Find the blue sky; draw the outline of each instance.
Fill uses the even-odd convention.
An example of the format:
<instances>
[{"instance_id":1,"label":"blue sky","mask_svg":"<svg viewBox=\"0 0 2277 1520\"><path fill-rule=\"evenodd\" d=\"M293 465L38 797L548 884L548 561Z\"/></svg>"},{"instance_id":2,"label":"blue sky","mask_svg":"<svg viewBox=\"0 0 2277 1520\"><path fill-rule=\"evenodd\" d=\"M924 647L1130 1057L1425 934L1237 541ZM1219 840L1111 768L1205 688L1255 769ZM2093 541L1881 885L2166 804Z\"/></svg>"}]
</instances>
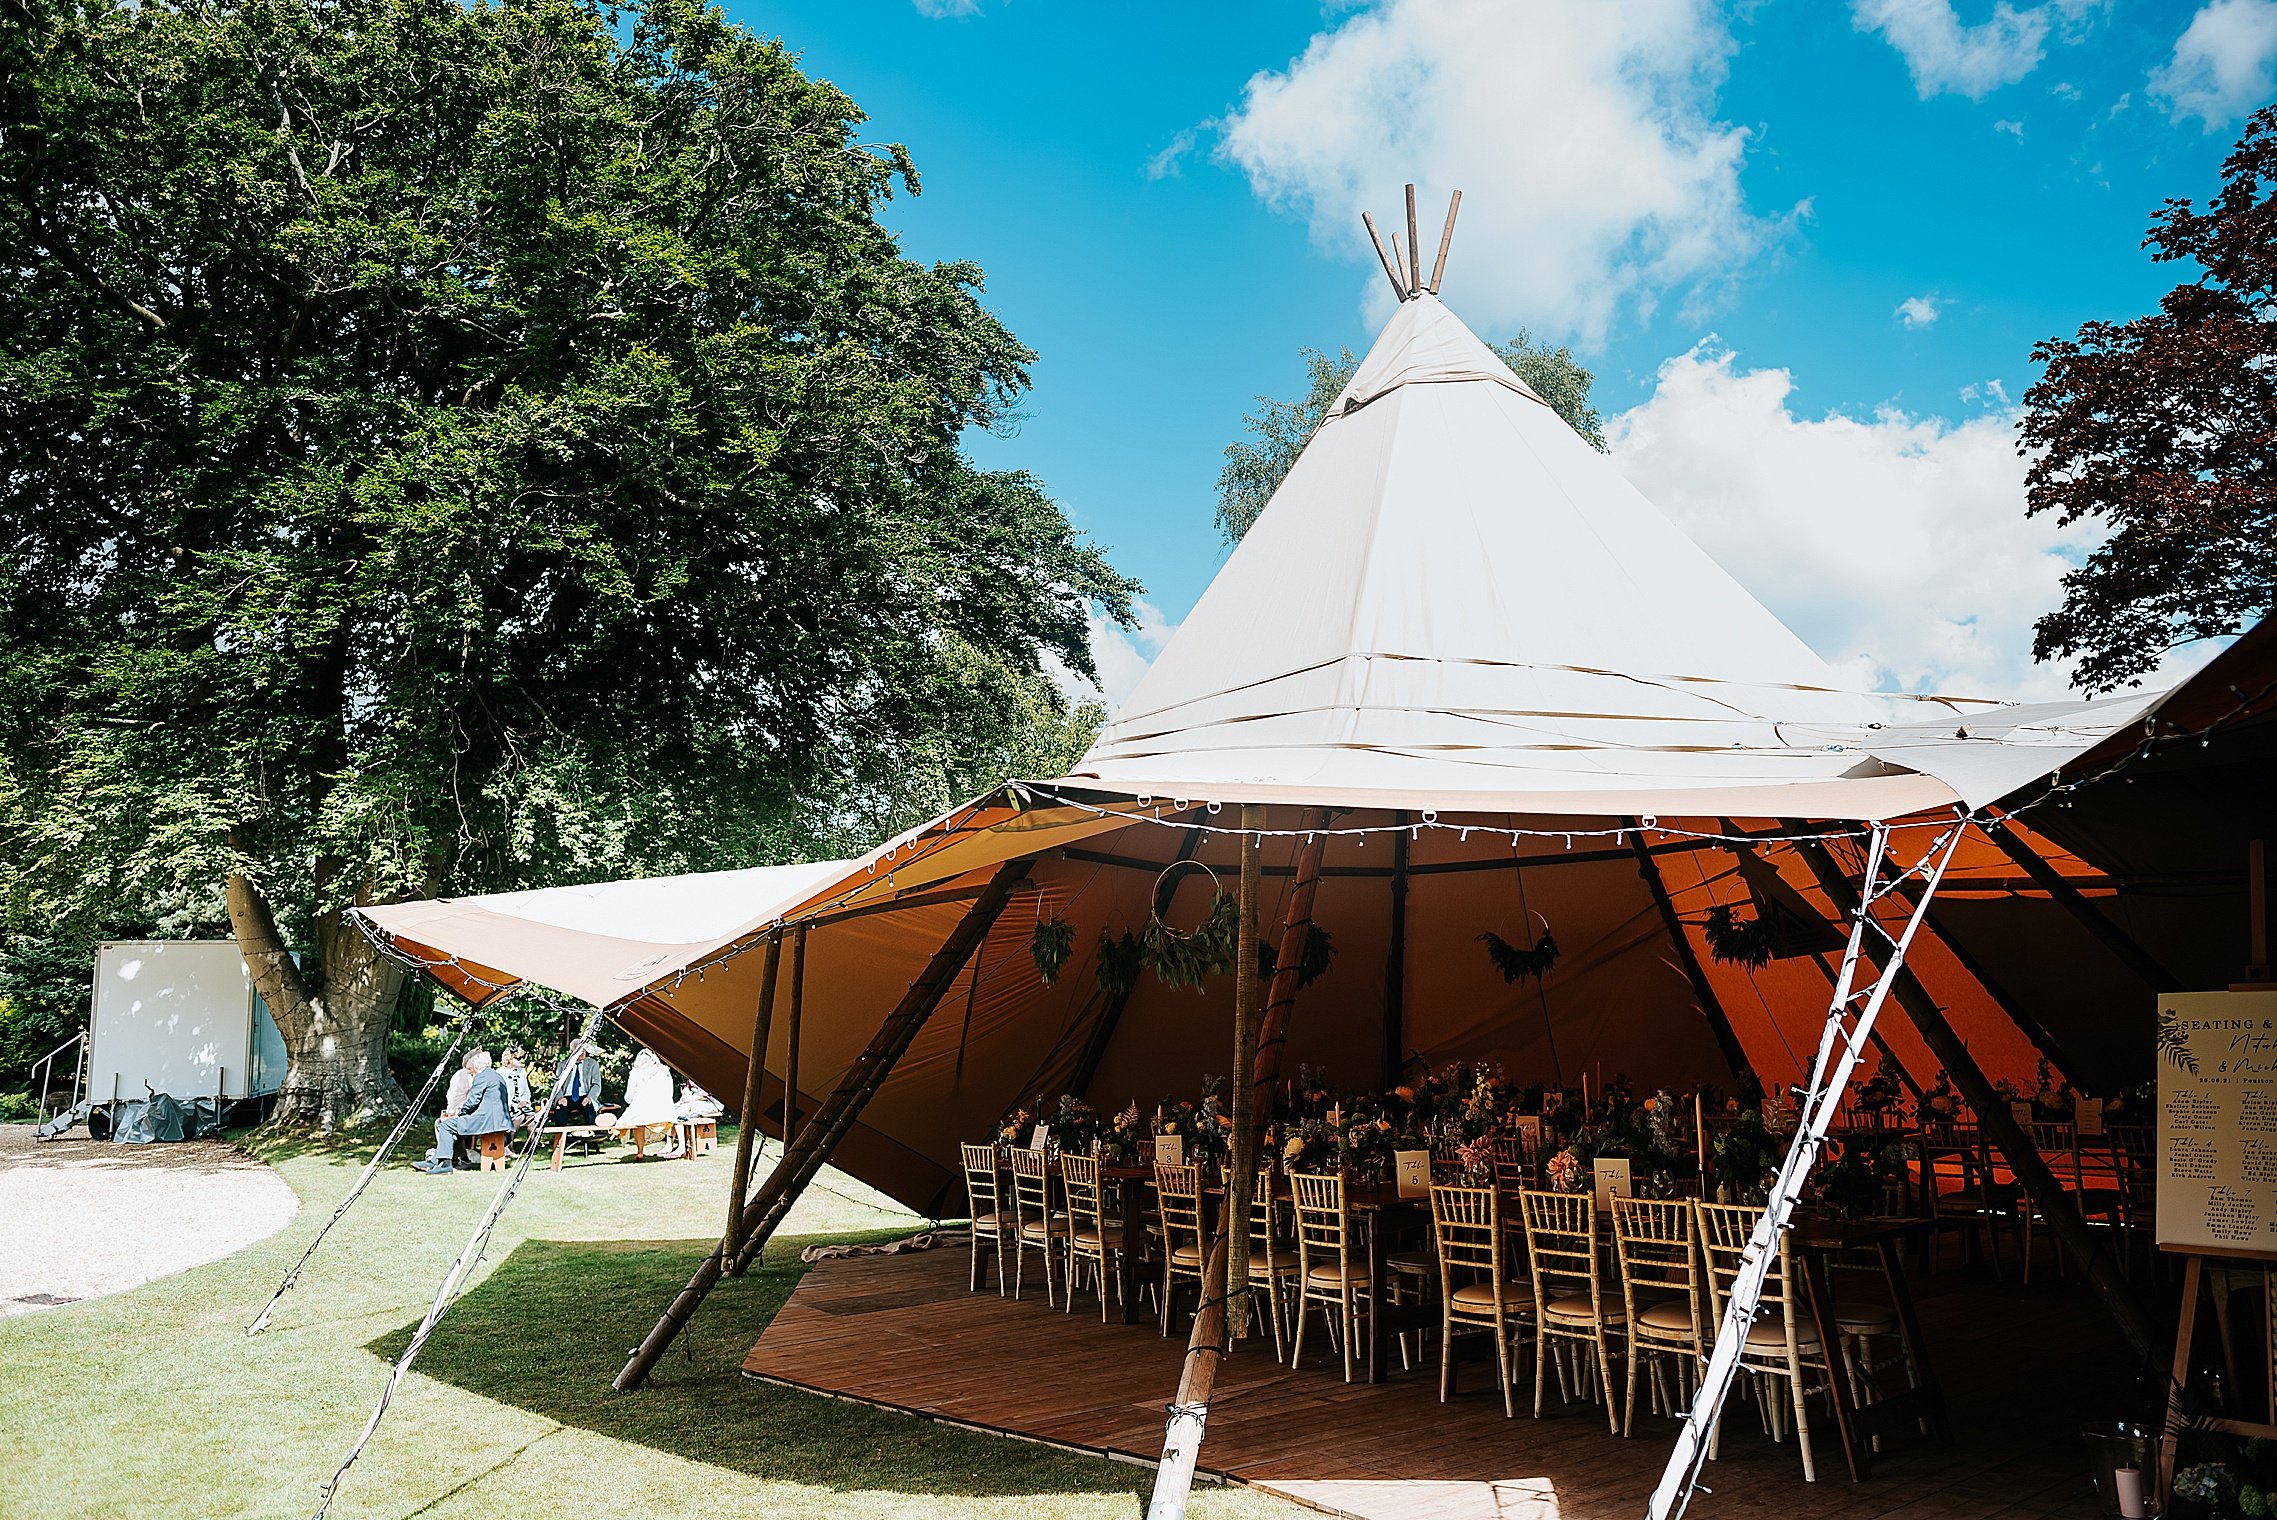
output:
<instances>
[{"instance_id":1,"label":"blue sky","mask_svg":"<svg viewBox=\"0 0 2277 1520\"><path fill-rule=\"evenodd\" d=\"M2138 247L2152 210L2167 196L2205 197L2243 116L2271 97L2277 0L2163 3L1762 0L1723 8L1693 0L1381 0L1374 4L1093 5L965 0L729 4L730 15L787 43L869 112L868 139L910 147L925 189L889 213L911 255L981 264L991 306L1040 356L1017 430L973 443L983 464L1033 470L1124 569L1148 585L1149 629L1102 640L1108 695L1118 695L1225 558L1211 521L1220 456L1258 393L1293 393L1302 346L1364 348L1388 304L1356 211L1394 212L1402 180L1417 180L1433 227L1450 188L1466 195L1443 294L1482 335L1568 340L1595 371L1619 466L1813 644L1865 683L2021 695L2060 691L2063 673L2029 664L2029 628L2093 533L2024 522L2013 427L2034 341L2147 310L2177 277Z\"/></svg>"}]
</instances>

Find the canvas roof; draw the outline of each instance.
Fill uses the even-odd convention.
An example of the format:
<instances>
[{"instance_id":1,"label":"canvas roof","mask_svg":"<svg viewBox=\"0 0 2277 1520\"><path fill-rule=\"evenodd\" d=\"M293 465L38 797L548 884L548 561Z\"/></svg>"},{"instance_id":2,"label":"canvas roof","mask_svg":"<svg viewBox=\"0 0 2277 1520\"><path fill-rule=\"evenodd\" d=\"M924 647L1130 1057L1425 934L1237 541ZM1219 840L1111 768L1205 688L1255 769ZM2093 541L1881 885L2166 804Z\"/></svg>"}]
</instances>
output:
<instances>
[{"instance_id":1,"label":"canvas roof","mask_svg":"<svg viewBox=\"0 0 2277 1520\"><path fill-rule=\"evenodd\" d=\"M1610 834L1644 819L1706 835L1791 820L1891 819L1982 806L2124 751L2162 701L2198 713L2241 673L2277 664L2267 628L2174 696L2028 706L1847 691L1820 658L1644 499L1432 296L1405 301L1261 517L1084 760L1063 777L1001 788L854 861L364 909L374 927L478 1002L521 977L590 1001L716 1093L742 1088L761 958L739 953L783 921L810 925L802 1085L811 1104L847 1066L1002 862L1032 861L1023 891L836 1154L839 1164L918 1209L945 1206L958 1139L978 1138L1008 1106L1072 1087L1105 1106L1187 1090L1226 1062L1227 979L1192 994L1143 983L1111 1013L1096 974L1097 937L1139 927L1167 890L1171 922L1198 916L1208 877L1160 875L1181 851L1230 881L1232 805L1261 803L1283 836L1266 843L1269 896L1286 891L1301 832L1329 806L1354 829L1437 818L1401 852L1407 916L1402 1052L1424 1060L1501 1059L1523 1079L1597 1068L1672 1086L1731 1075L1682 959L1711 960L1700 926L1709 908L1753 901L1729 845L1672 834ZM2089 934L1980 839L1950 876L1947 895L1992 944L1938 934L1917 951L1917 967L1994 1074L2027 1075L2038 1047L2004 1007L2044 1026L2142 995ZM1288 1059L1330 1064L1350 1086L1373 1081L1389 1015L1390 836L1332 839L1316 917L1339 946L1332 971L1305 994ZM1805 956L1754 969L1709 965L1717 1003L1762 1076L1776 1082L1807 1053L1825 1006L1824 966ZM1551 924L1564 952L1542 983L1506 982L1476 946L1484 929L1518 941ZM1077 952L1056 983L1043 983L1029 953L1036 922L1071 923ZM2035 841L2088 891L2108 899L2122 883L2069 838L2077 854ZM1765 846L1789 887L1832 917L1792 850ZM780 1019L764 1078L772 1105L788 1061ZM1899 1056L1925 1082L1936 1064L1894 1029ZM1987 962L2035 968L2031 985L2002 988ZM1673 927L1645 885L1650 870L1672 897ZM1536 830L1521 840L1460 830Z\"/></svg>"}]
</instances>

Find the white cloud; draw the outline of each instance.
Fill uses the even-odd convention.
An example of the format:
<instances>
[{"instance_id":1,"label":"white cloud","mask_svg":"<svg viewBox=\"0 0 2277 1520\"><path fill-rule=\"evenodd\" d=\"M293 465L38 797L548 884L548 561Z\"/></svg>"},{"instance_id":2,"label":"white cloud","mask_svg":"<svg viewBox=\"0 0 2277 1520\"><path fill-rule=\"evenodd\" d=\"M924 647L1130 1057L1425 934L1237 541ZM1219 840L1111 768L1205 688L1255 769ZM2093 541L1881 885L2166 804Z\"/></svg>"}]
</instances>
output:
<instances>
[{"instance_id":1,"label":"white cloud","mask_svg":"<svg viewBox=\"0 0 2277 1520\"><path fill-rule=\"evenodd\" d=\"M2003 119L1994 121L1994 130L2007 133L2021 141L2024 135L2024 127L2022 121Z\"/></svg>"},{"instance_id":2,"label":"white cloud","mask_svg":"<svg viewBox=\"0 0 2277 1520\"><path fill-rule=\"evenodd\" d=\"M2061 577L2099 537L2090 525L2059 529L2049 519L2024 517L2024 461L2015 450L2015 412L2004 407L1958 423L1885 408L1869 419L1800 416L1793 406L1794 377L1784 369L1743 369L1732 354L1705 344L1662 365L1653 396L1608 424L1614 459L1637 486L1821 654L1862 685L1995 697L2046 698L2070 694L2065 670L2031 662L2032 624L2062 603Z\"/></svg>"},{"instance_id":3,"label":"white cloud","mask_svg":"<svg viewBox=\"0 0 2277 1520\"><path fill-rule=\"evenodd\" d=\"M1144 170L1145 177L1152 182L1176 176L1180 173L1181 162L1196 144L1196 132L1190 128L1177 132L1169 143L1149 159Z\"/></svg>"},{"instance_id":4,"label":"white cloud","mask_svg":"<svg viewBox=\"0 0 2277 1520\"><path fill-rule=\"evenodd\" d=\"M1947 92L1978 100L1996 88L2022 80L2041 63L2051 30L2085 12L2084 0L2058 0L2019 9L2004 0L1995 3L1987 20L1971 25L1963 24L1951 0L1854 0L1851 17L1857 30L1879 33L1903 56L1921 99Z\"/></svg>"},{"instance_id":5,"label":"white cloud","mask_svg":"<svg viewBox=\"0 0 2277 1520\"><path fill-rule=\"evenodd\" d=\"M1935 296L1923 295L1908 298L1899 304L1893 315L1908 328L1922 328L1933 324L1940 316L1941 304Z\"/></svg>"},{"instance_id":6,"label":"white cloud","mask_svg":"<svg viewBox=\"0 0 2277 1520\"><path fill-rule=\"evenodd\" d=\"M924 16L935 19L962 19L978 15L980 10L979 0L913 0L916 9Z\"/></svg>"},{"instance_id":7,"label":"white cloud","mask_svg":"<svg viewBox=\"0 0 2277 1520\"><path fill-rule=\"evenodd\" d=\"M2174 121L2195 117L2209 134L2268 102L2273 90L2273 69L2277 69L2277 0L2210 0L2193 18L2177 40L2170 60L2150 75L2150 94L2166 103Z\"/></svg>"},{"instance_id":8,"label":"white cloud","mask_svg":"<svg viewBox=\"0 0 2277 1520\"><path fill-rule=\"evenodd\" d=\"M1096 684L1082 678L1053 657L1046 660L1056 681L1071 701L1102 700L1112 713L1127 698L1177 627L1154 605L1142 599L1135 603L1137 626L1127 630L1093 609L1089 616L1091 653L1100 678Z\"/></svg>"},{"instance_id":9,"label":"white cloud","mask_svg":"<svg viewBox=\"0 0 2277 1520\"><path fill-rule=\"evenodd\" d=\"M1517 8L1489 0L1376 0L1341 15L1283 70L1258 73L1220 129L1220 149L1268 203L1308 214L1316 242L1374 266L1358 219L1365 208L1384 220L1398 206L1402 182L1416 178L1424 199L1426 269L1449 189L1466 193L1448 276L1467 313L1488 324L1516 323L1593 340L1624 310L1644 314L1670 289L1699 290L1732 277L1779 234L1780 222L1757 217L1746 204L1739 176L1749 132L1715 118L1716 96L1735 42L1710 0L1547 0Z\"/></svg>"}]
</instances>

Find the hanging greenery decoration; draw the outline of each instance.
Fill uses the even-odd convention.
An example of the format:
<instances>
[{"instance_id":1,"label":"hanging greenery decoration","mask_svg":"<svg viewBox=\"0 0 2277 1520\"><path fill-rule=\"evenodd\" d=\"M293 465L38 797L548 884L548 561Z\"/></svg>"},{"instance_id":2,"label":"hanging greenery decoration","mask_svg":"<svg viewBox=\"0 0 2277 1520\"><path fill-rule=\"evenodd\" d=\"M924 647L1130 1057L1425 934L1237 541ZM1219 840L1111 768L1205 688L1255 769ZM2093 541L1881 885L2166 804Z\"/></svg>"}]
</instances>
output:
<instances>
[{"instance_id":1,"label":"hanging greenery decoration","mask_svg":"<svg viewBox=\"0 0 2277 1520\"><path fill-rule=\"evenodd\" d=\"M1191 931L1180 931L1151 916L1141 932L1140 941L1143 961L1168 987L1199 990L1208 976L1231 970L1235 960L1238 932L1238 906L1231 896L1221 891L1214 893L1209 910L1201 924Z\"/></svg>"},{"instance_id":2,"label":"hanging greenery decoration","mask_svg":"<svg viewBox=\"0 0 2277 1520\"><path fill-rule=\"evenodd\" d=\"M1769 919L1760 915L1743 922L1736 919L1730 905L1718 904L1710 908L1704 924L1705 935L1713 958L1721 963L1758 969L1768 964L1775 954L1778 926Z\"/></svg>"},{"instance_id":3,"label":"hanging greenery decoration","mask_svg":"<svg viewBox=\"0 0 2277 1520\"><path fill-rule=\"evenodd\" d=\"M1486 946L1491 960L1504 976L1506 983L1513 983L1521 977L1531 978L1539 982L1549 974L1558 959L1559 948L1552 933L1546 928L1531 948L1516 947L1490 930L1478 937Z\"/></svg>"},{"instance_id":4,"label":"hanging greenery decoration","mask_svg":"<svg viewBox=\"0 0 2277 1520\"><path fill-rule=\"evenodd\" d=\"M1128 931L1113 936L1102 928L1099 935L1096 960L1097 978L1102 991L1111 997L1122 998L1134 988L1144 961L1139 938Z\"/></svg>"},{"instance_id":5,"label":"hanging greenery decoration","mask_svg":"<svg viewBox=\"0 0 2277 1520\"><path fill-rule=\"evenodd\" d=\"M1054 984L1072 954L1075 937L1074 926L1063 919L1055 918L1037 922L1031 944L1031 954L1042 982L1048 986Z\"/></svg>"},{"instance_id":6,"label":"hanging greenery decoration","mask_svg":"<svg viewBox=\"0 0 2277 1520\"><path fill-rule=\"evenodd\" d=\"M1335 954L1335 948L1330 932L1316 923L1308 923L1304 947L1300 960L1297 982L1299 990L1307 988L1329 969ZM1260 980L1270 981L1276 972L1277 946L1260 942L1259 946L1258 973Z\"/></svg>"}]
</instances>

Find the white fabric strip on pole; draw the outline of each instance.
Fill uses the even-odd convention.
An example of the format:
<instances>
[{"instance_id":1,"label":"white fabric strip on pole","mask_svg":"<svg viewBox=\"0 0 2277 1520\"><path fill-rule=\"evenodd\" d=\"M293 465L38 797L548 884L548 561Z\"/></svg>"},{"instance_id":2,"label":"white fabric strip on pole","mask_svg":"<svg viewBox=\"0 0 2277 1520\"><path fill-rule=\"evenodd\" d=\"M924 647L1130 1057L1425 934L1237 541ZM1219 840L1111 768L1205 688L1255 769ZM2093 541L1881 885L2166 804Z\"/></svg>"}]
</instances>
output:
<instances>
[{"instance_id":1,"label":"white fabric strip on pole","mask_svg":"<svg viewBox=\"0 0 2277 1520\"><path fill-rule=\"evenodd\" d=\"M320 1491L320 1499L312 1520L324 1520L345 1476L368 1444L385 1414L395 1392L421 1349L465 1288L467 1278L484 1257L492 1229L523 1182L542 1140L545 1123L563 1093L567 1071L580 1059L595 1033L604 1011L595 1006L558 1065L543 1110L529 1125L528 1139L464 1247L445 1274L422 1321L392 1366L373 1411L355 1444Z\"/></svg>"},{"instance_id":2,"label":"white fabric strip on pole","mask_svg":"<svg viewBox=\"0 0 2277 1520\"><path fill-rule=\"evenodd\" d=\"M1649 1520L1680 1520L1696 1488L1749 1330L1758 1315L1763 1284L1778 1255L1778 1246L1875 1019L1902 968L1908 947L1925 917L1968 821L1965 817L1939 833L1915 865L1891 877L1884 874L1889 828L1880 822L1873 825L1859 901L1803 1104L1797 1134L1780 1168L1732 1283L1715 1342L1692 1404L1648 1506ZM1894 937L1872 916L1876 903L1917 875L1922 884L1902 931ZM1863 991L1855 990L1863 946L1870 931L1885 941L1880 975Z\"/></svg>"}]
</instances>

